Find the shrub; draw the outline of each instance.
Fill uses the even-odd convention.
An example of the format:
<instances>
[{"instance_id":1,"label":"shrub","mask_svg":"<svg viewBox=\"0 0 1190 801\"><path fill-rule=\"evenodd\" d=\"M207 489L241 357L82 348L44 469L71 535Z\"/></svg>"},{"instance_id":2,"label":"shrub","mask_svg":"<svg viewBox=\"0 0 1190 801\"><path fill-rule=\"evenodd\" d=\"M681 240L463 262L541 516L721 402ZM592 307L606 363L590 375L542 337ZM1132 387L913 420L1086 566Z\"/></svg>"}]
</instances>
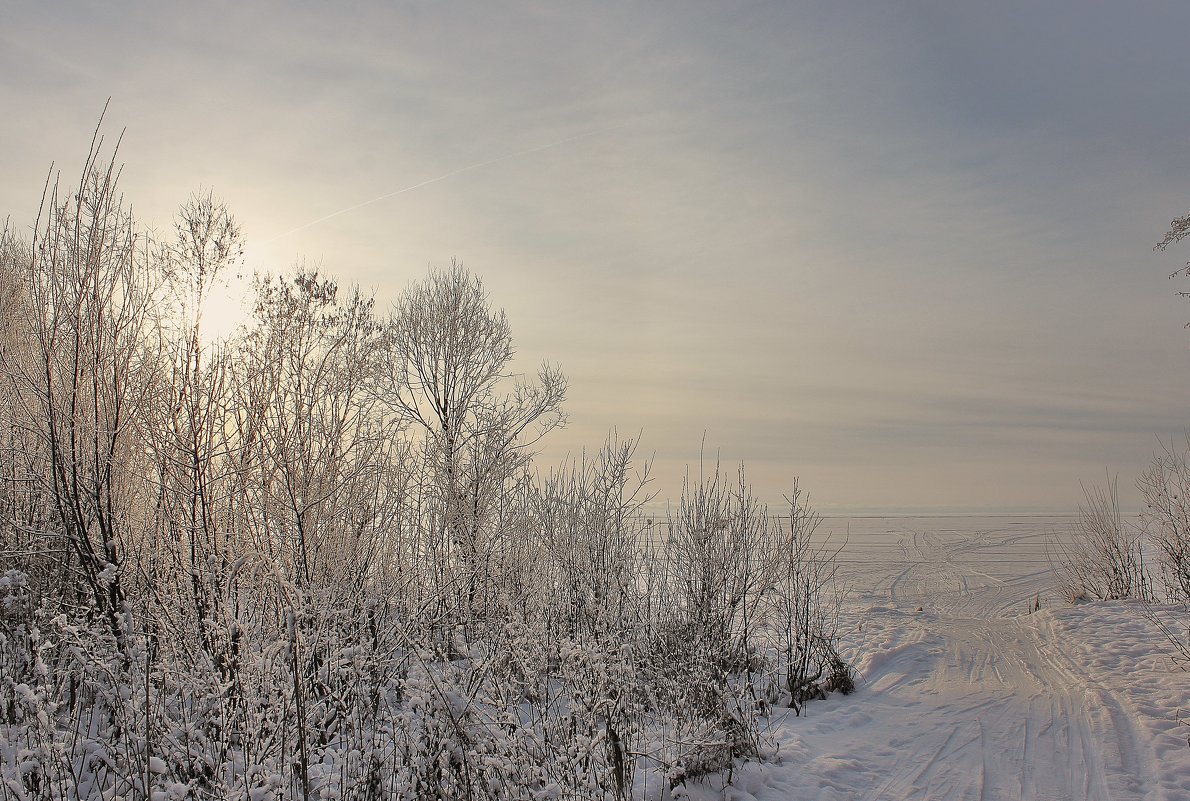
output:
<instances>
[{"instance_id":1,"label":"shrub","mask_svg":"<svg viewBox=\"0 0 1190 801\"><path fill-rule=\"evenodd\" d=\"M1068 542L1057 546L1059 551L1056 567L1060 590L1068 601L1075 602L1081 599L1118 600L1133 598L1149 598L1151 594L1149 579L1145 567L1141 533L1123 520L1119 508L1117 484L1113 477L1105 487L1083 487L1085 502L1079 506L1078 518Z\"/></svg>"},{"instance_id":2,"label":"shrub","mask_svg":"<svg viewBox=\"0 0 1190 801\"><path fill-rule=\"evenodd\" d=\"M1187 448L1177 449L1171 443L1155 455L1151 464L1137 481L1145 506L1141 516L1144 530L1160 554L1163 585L1171 600L1190 601L1190 499L1187 495L1190 490L1190 436L1187 436Z\"/></svg>"},{"instance_id":3,"label":"shrub","mask_svg":"<svg viewBox=\"0 0 1190 801\"><path fill-rule=\"evenodd\" d=\"M373 300L311 271L257 281L255 315L246 329L215 348L199 337L200 304L217 272L239 251L235 222L208 196L192 200L179 218L180 245L162 246L140 230L116 190L117 165L101 166L94 147L76 195L53 186L35 245L25 256L7 232L0 237L0 615L0 799L233 799L627 799L655 779L672 787L760 754L771 677L791 672L799 689L846 691L850 673L835 649L828 557L810 548L809 506L796 500L790 529L776 525L743 480L723 481L718 474L688 483L659 540L646 538L647 468L634 472L634 443L611 439L598 455L539 480L532 468L532 442L561 423L566 381L556 368L542 368L536 382L505 382L513 347L504 315L490 310L481 282L457 266L413 287L387 323L375 317ZM172 318L178 297L188 318Z\"/></svg>"}]
</instances>

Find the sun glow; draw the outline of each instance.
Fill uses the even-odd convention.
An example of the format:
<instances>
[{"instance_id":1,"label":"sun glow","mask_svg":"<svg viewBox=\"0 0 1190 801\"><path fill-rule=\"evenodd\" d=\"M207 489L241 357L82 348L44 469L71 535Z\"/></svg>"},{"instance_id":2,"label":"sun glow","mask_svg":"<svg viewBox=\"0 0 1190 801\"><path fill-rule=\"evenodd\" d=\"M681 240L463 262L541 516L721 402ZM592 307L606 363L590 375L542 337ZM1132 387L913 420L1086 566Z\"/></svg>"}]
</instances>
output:
<instances>
[{"instance_id":1,"label":"sun glow","mask_svg":"<svg viewBox=\"0 0 1190 801\"><path fill-rule=\"evenodd\" d=\"M201 312L200 337L204 344L209 345L221 342L232 336L240 327L248 322L252 311L252 274L244 270L235 270L226 275L220 275L209 290L204 300Z\"/></svg>"}]
</instances>

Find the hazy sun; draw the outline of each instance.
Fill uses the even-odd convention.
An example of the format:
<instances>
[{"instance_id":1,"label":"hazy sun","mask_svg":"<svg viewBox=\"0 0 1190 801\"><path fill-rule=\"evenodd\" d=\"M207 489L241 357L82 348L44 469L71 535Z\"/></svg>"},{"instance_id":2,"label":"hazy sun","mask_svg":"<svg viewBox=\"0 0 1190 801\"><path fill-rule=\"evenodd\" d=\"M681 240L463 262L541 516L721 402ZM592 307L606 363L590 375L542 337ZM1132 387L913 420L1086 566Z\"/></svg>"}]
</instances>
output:
<instances>
[{"instance_id":1,"label":"hazy sun","mask_svg":"<svg viewBox=\"0 0 1190 801\"><path fill-rule=\"evenodd\" d=\"M227 339L242 325L247 323L252 311L253 293L252 289L253 263L250 252L247 247L242 262L219 276L205 298L202 311L201 338L208 345Z\"/></svg>"}]
</instances>

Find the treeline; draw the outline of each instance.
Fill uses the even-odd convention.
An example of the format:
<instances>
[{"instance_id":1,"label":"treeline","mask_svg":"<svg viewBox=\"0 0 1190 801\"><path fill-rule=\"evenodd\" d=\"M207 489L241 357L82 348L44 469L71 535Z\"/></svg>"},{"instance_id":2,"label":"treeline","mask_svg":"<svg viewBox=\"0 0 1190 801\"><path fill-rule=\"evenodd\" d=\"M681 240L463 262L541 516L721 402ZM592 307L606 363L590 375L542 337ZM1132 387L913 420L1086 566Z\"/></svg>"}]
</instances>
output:
<instances>
[{"instance_id":1,"label":"treeline","mask_svg":"<svg viewBox=\"0 0 1190 801\"><path fill-rule=\"evenodd\" d=\"M254 313L239 334L213 345L203 336L203 303L222 274L237 267L242 236L231 214L209 194L191 196L167 238L142 231L119 192L116 161L103 156L93 145L78 185L49 184L30 236L5 227L0 251L0 799L577 798L665 797L682 783L764 754L763 720L772 704L799 705L832 689L849 690L851 673L836 652L831 564L809 541L818 520L794 485L790 519L778 526L751 495L744 478L713 471L688 481L657 536L638 512L647 497L647 464L615 436L591 455L545 472L532 462L534 442L562 423L567 383L559 368L544 365L531 380L509 377L513 343L508 322L489 302L480 280L455 263L410 286L390 310L312 270L256 279Z\"/></svg>"}]
</instances>

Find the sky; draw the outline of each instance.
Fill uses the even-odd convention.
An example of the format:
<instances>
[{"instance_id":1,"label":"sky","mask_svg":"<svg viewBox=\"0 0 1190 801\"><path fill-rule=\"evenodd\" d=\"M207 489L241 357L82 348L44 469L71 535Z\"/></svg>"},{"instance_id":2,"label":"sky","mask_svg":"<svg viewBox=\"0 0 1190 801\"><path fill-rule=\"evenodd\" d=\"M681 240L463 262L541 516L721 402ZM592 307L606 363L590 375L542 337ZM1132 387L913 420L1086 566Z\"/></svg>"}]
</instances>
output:
<instances>
[{"instance_id":1,"label":"sky","mask_svg":"<svg viewBox=\"0 0 1190 801\"><path fill-rule=\"evenodd\" d=\"M677 495L685 467L719 460L729 473L742 462L757 495L779 508L794 475L824 513L1067 511L1079 505L1083 486L1117 475L1126 510L1138 504L1133 482L1162 440L1185 439L1190 395L1190 306L1168 275L1190 259L1190 245L1154 253L1172 218L1190 212L1190 5L1184 3L1016 2L189 3L0 1L0 215L31 226L50 163L75 176L105 101L108 142L121 133L122 189L144 222L163 231L191 191L209 188L227 203L245 231L247 268L280 273L302 261L373 292L384 306L428 269L457 259L483 279L493 304L506 310L517 342L516 370L557 362L570 378L569 424L541 444L543 466L598 447L611 430L639 440L659 500Z\"/></svg>"}]
</instances>

